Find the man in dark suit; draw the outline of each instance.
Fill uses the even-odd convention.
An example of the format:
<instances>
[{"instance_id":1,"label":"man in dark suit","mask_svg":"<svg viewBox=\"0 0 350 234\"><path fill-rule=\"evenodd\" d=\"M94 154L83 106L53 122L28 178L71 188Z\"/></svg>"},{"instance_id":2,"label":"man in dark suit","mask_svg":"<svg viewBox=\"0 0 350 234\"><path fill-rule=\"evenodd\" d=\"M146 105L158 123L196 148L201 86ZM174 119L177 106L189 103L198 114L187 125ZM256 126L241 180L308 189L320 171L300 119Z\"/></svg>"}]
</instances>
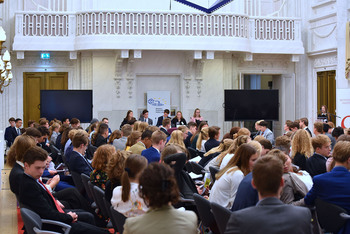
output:
<instances>
[{"instance_id":1,"label":"man in dark suit","mask_svg":"<svg viewBox=\"0 0 350 234\"><path fill-rule=\"evenodd\" d=\"M314 149L315 153L311 157L307 159L306 164L306 169L309 174L313 177L316 175L322 174L327 172L326 167L326 162L329 156L330 156L331 148L331 143L330 138L325 135L321 134L316 137L312 139L312 145Z\"/></svg>"},{"instance_id":2,"label":"man in dark suit","mask_svg":"<svg viewBox=\"0 0 350 234\"><path fill-rule=\"evenodd\" d=\"M70 154L69 159L69 166L70 170L76 172L80 174L83 173L89 176L90 176L90 174L93 169L89 161L84 157L86 149L87 149L89 140L88 137L87 133L84 131L78 131L73 138L72 145L73 143L73 150Z\"/></svg>"},{"instance_id":3,"label":"man in dark suit","mask_svg":"<svg viewBox=\"0 0 350 234\"><path fill-rule=\"evenodd\" d=\"M160 127L160 131L161 131L165 134L166 134L167 137L170 136L170 132L169 134L168 129L172 128L171 127L171 120L167 118L165 119L163 119L162 125Z\"/></svg>"},{"instance_id":4,"label":"man in dark suit","mask_svg":"<svg viewBox=\"0 0 350 234\"><path fill-rule=\"evenodd\" d=\"M5 133L4 137L6 141L8 147L11 147L12 143L13 145L14 140L17 136L18 135L15 128L15 118L11 117L9 120L10 126L5 129Z\"/></svg>"},{"instance_id":5,"label":"man in dark suit","mask_svg":"<svg viewBox=\"0 0 350 234\"><path fill-rule=\"evenodd\" d=\"M302 117L299 121L299 123L300 129L304 129L305 130L309 133L310 137L312 137L312 134L309 128L308 127L308 120L305 116L303 119Z\"/></svg>"},{"instance_id":6,"label":"man in dark suit","mask_svg":"<svg viewBox=\"0 0 350 234\"><path fill-rule=\"evenodd\" d=\"M281 160L273 156L264 156L257 160L253 168L253 176L252 185L258 190L259 200L258 205L234 212L233 212L227 224L225 233L230 234L235 233L264 234L268 233L273 234L281 233L288 234L292 234L297 233L304 234L312 233L311 217L311 213L308 208L293 206L282 203L279 199L284 183L283 176L283 164Z\"/></svg>"},{"instance_id":7,"label":"man in dark suit","mask_svg":"<svg viewBox=\"0 0 350 234\"><path fill-rule=\"evenodd\" d=\"M190 140L194 133L195 134L197 130L197 124L194 122L189 122L187 126L188 126L189 129L188 134L185 140L184 139L184 143L186 147L187 148L191 146L191 142Z\"/></svg>"},{"instance_id":8,"label":"man in dark suit","mask_svg":"<svg viewBox=\"0 0 350 234\"><path fill-rule=\"evenodd\" d=\"M142 115L139 119L139 121L146 122L150 125L153 125L153 120L149 118L148 119L149 111L146 109L144 109L142 113Z\"/></svg>"},{"instance_id":9,"label":"man in dark suit","mask_svg":"<svg viewBox=\"0 0 350 234\"><path fill-rule=\"evenodd\" d=\"M349 213L350 211L350 188L349 184L350 178L350 142L346 141L340 141L335 145L333 153L333 159L335 162L335 166L332 171L319 175L318 175L313 178L313 186L304 199L305 205L314 205L316 197L329 203L334 204L343 208ZM339 233L350 233L350 220L346 224Z\"/></svg>"},{"instance_id":10,"label":"man in dark suit","mask_svg":"<svg viewBox=\"0 0 350 234\"><path fill-rule=\"evenodd\" d=\"M220 128L216 126L211 126L210 128L209 126L208 133L209 139L205 142L204 147L205 147L205 151L207 152L213 148L219 146L220 142L218 140L220 136Z\"/></svg>"},{"instance_id":11,"label":"man in dark suit","mask_svg":"<svg viewBox=\"0 0 350 234\"><path fill-rule=\"evenodd\" d=\"M169 115L170 111L167 109L165 109L163 115L163 116L158 117L157 123L156 126L158 127L162 125L163 118L164 119L168 118L170 119Z\"/></svg>"},{"instance_id":12,"label":"man in dark suit","mask_svg":"<svg viewBox=\"0 0 350 234\"><path fill-rule=\"evenodd\" d=\"M34 146L27 150L23 157L24 167L24 172L19 193L19 200L21 204L37 213L41 218L59 221L69 224L72 228L70 233L110 233L108 232L88 223L78 221L79 217L75 212L64 212L62 206L52 195L47 189L40 179L46 166L47 154L44 150L37 146ZM44 224L44 229L55 231L60 231L56 226Z\"/></svg>"},{"instance_id":13,"label":"man in dark suit","mask_svg":"<svg viewBox=\"0 0 350 234\"><path fill-rule=\"evenodd\" d=\"M143 156L148 160L148 163L157 162L161 161L160 160L160 153L164 148L166 141L166 136L162 131L158 130L154 132L153 132L151 137L152 145L151 147L142 151L141 154Z\"/></svg>"}]
</instances>

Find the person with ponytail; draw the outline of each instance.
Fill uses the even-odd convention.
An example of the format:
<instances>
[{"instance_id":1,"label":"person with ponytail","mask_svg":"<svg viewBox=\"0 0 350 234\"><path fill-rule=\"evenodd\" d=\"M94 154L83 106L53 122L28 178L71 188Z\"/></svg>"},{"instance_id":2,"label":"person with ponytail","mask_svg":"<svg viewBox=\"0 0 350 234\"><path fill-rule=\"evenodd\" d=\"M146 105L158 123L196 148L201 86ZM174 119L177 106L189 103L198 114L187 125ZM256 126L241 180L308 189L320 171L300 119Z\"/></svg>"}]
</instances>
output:
<instances>
[{"instance_id":1,"label":"person with ponytail","mask_svg":"<svg viewBox=\"0 0 350 234\"><path fill-rule=\"evenodd\" d=\"M122 186L116 187L113 191L113 195L111 201L111 203L115 210L121 213L127 217L133 217L141 215L145 213L148 209L148 208L139 194L139 181L140 175L147 166L148 163L146 158L139 155L133 154L128 157L125 162L124 171L121 178L121 182Z\"/></svg>"}]
</instances>

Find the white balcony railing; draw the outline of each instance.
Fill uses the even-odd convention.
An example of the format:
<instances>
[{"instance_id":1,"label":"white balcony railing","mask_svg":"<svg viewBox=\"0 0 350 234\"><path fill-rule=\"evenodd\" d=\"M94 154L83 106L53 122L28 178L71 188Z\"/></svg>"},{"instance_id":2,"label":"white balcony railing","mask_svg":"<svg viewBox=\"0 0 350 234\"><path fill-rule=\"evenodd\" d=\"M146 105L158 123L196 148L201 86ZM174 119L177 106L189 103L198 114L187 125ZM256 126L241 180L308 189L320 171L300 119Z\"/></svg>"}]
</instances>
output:
<instances>
[{"instance_id":1,"label":"white balcony railing","mask_svg":"<svg viewBox=\"0 0 350 234\"><path fill-rule=\"evenodd\" d=\"M138 49L211 50L225 50L261 53L264 46L262 42L276 43L280 41L279 51L273 50L272 53L287 53L288 48L294 53L303 53L303 48L300 36L300 20L295 18L280 18L249 17L245 15L227 14L211 14L213 15L188 13L158 12L82 12L78 13L56 12L22 12L16 14L16 31L13 50L36 50L40 49L53 50L105 49ZM43 42L48 39L48 44ZM27 38L30 44L26 42Z\"/></svg>"}]
</instances>

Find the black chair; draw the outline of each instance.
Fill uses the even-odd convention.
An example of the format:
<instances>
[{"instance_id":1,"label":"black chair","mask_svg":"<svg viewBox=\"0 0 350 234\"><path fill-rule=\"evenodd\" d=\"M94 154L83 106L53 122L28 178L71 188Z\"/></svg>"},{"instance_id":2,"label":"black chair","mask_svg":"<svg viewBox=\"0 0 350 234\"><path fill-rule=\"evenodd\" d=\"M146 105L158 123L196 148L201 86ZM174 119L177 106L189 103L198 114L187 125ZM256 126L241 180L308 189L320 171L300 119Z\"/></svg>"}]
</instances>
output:
<instances>
[{"instance_id":1,"label":"black chair","mask_svg":"<svg viewBox=\"0 0 350 234\"><path fill-rule=\"evenodd\" d=\"M49 144L51 145L49 147L51 151L51 155L50 155L52 158L56 165L63 162L61 155L61 154L60 150L56 148L53 144Z\"/></svg>"},{"instance_id":2,"label":"black chair","mask_svg":"<svg viewBox=\"0 0 350 234\"><path fill-rule=\"evenodd\" d=\"M197 150L190 147L187 148L190 154L191 158L191 159L197 157Z\"/></svg>"},{"instance_id":3,"label":"black chair","mask_svg":"<svg viewBox=\"0 0 350 234\"><path fill-rule=\"evenodd\" d=\"M197 209L198 213L203 225L206 227L210 228L211 232L215 234L217 233L218 234L220 233L216 223L216 221L212 212L211 213L211 208L210 203L208 200L201 196L197 194L194 194L193 196Z\"/></svg>"},{"instance_id":4,"label":"black chair","mask_svg":"<svg viewBox=\"0 0 350 234\"><path fill-rule=\"evenodd\" d=\"M193 173L200 175L198 174L200 174L204 175L206 172L204 168L200 165L198 163L189 161L189 162L191 165Z\"/></svg>"},{"instance_id":5,"label":"black chair","mask_svg":"<svg viewBox=\"0 0 350 234\"><path fill-rule=\"evenodd\" d=\"M223 234L225 231L227 224L232 213L231 211L224 207L216 203L211 203L211 209L217 224L219 231Z\"/></svg>"},{"instance_id":6,"label":"black chair","mask_svg":"<svg viewBox=\"0 0 350 234\"><path fill-rule=\"evenodd\" d=\"M118 230L119 234L122 234L124 230L124 228L123 228L126 218L125 216L117 211L111 206L110 208L111 218L110 216L114 229L117 230ZM117 226L114 226L115 225Z\"/></svg>"},{"instance_id":7,"label":"black chair","mask_svg":"<svg viewBox=\"0 0 350 234\"><path fill-rule=\"evenodd\" d=\"M68 234L70 232L71 226L61 222L52 220L42 219L41 220L40 216L33 211L29 209L25 208L21 208L20 210L22 219L25 227L26 233L31 234L46 234L50 233L54 234L56 233L58 234L58 232L54 232L45 230L42 230L42 224L44 223L58 226L58 228L62 228L64 232L64 234Z\"/></svg>"},{"instance_id":8,"label":"black chair","mask_svg":"<svg viewBox=\"0 0 350 234\"><path fill-rule=\"evenodd\" d=\"M83 173L81 173L81 179L87 195L90 200L90 201L94 201L94 197L93 196L92 191L89 186L88 183L90 181L90 177L87 175Z\"/></svg>"},{"instance_id":9,"label":"black chair","mask_svg":"<svg viewBox=\"0 0 350 234\"><path fill-rule=\"evenodd\" d=\"M97 186L93 185L93 192L94 196L96 199L95 201L97 206L100 210L102 214L105 218L109 218L109 213L106 206L105 202L103 200L104 196L105 198L105 193L102 189ZM89 183L91 184L90 181Z\"/></svg>"},{"instance_id":10,"label":"black chair","mask_svg":"<svg viewBox=\"0 0 350 234\"><path fill-rule=\"evenodd\" d=\"M198 150L196 150L197 155L201 157L202 159L204 156L204 155L206 152Z\"/></svg>"},{"instance_id":11,"label":"black chair","mask_svg":"<svg viewBox=\"0 0 350 234\"><path fill-rule=\"evenodd\" d=\"M213 184L214 183L216 179L215 175L216 177L216 175L219 171L220 170L214 167L210 166L209 169L211 176Z\"/></svg>"},{"instance_id":12,"label":"black chair","mask_svg":"<svg viewBox=\"0 0 350 234\"><path fill-rule=\"evenodd\" d=\"M71 170L71 175L75 186L80 193L85 196L86 191L85 190L84 185L82 181L81 175L79 173L72 171Z\"/></svg>"},{"instance_id":13,"label":"black chair","mask_svg":"<svg viewBox=\"0 0 350 234\"><path fill-rule=\"evenodd\" d=\"M350 219L350 215L348 215L346 210L338 206L324 201L318 198L317 198L315 202L316 210L317 215L320 226L324 229L325 232L337 233L346 223Z\"/></svg>"}]
</instances>

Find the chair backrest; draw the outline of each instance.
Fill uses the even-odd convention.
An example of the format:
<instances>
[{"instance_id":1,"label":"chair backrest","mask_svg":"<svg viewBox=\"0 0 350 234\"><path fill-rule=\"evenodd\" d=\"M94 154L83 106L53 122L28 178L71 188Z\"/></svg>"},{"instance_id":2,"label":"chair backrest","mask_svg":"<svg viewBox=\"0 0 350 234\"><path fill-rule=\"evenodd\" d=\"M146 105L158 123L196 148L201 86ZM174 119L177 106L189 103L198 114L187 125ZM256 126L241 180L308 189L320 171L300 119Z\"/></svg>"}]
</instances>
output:
<instances>
[{"instance_id":1,"label":"chair backrest","mask_svg":"<svg viewBox=\"0 0 350 234\"><path fill-rule=\"evenodd\" d=\"M205 174L205 170L202 166L195 162L191 162L190 160L190 162L192 169L193 173L198 174Z\"/></svg>"},{"instance_id":2,"label":"chair backrest","mask_svg":"<svg viewBox=\"0 0 350 234\"><path fill-rule=\"evenodd\" d=\"M80 174L74 171L71 171L72 178L75 186L79 192L83 195L86 193L84 192L86 192L83 184L82 179Z\"/></svg>"},{"instance_id":3,"label":"chair backrest","mask_svg":"<svg viewBox=\"0 0 350 234\"><path fill-rule=\"evenodd\" d=\"M95 200L96 204L101 211L102 215L106 218L109 218L109 213L106 206L104 201L103 198L105 197L105 193L102 189L97 186L94 185L93 188L93 192L95 196L93 196L97 199Z\"/></svg>"},{"instance_id":4,"label":"chair backrest","mask_svg":"<svg viewBox=\"0 0 350 234\"><path fill-rule=\"evenodd\" d=\"M122 234L124 230L124 225L126 218L125 216L117 211L111 206L110 208L111 218L114 229L117 229L119 233L120 234ZM113 225L116 224L116 227Z\"/></svg>"},{"instance_id":5,"label":"chair backrest","mask_svg":"<svg viewBox=\"0 0 350 234\"><path fill-rule=\"evenodd\" d=\"M191 148L193 147L189 147L187 148L190 154L191 158L193 158L197 157L197 153L196 149Z\"/></svg>"},{"instance_id":6,"label":"chair backrest","mask_svg":"<svg viewBox=\"0 0 350 234\"><path fill-rule=\"evenodd\" d=\"M232 212L226 208L216 203L211 203L211 209L219 229L220 233L224 233L228 222Z\"/></svg>"},{"instance_id":7,"label":"chair backrest","mask_svg":"<svg viewBox=\"0 0 350 234\"><path fill-rule=\"evenodd\" d=\"M325 230L325 232L337 233L345 224L347 220L344 219L339 215L343 213L347 214L346 210L338 206L324 201L318 198L317 198L315 202L316 210L317 215L320 226Z\"/></svg>"},{"instance_id":8,"label":"chair backrest","mask_svg":"<svg viewBox=\"0 0 350 234\"><path fill-rule=\"evenodd\" d=\"M21 208L20 210L22 219L25 227L26 232L29 234L36 234L36 232L34 230L35 227L39 229L39 231L42 227L42 222L40 216L33 211L29 209L25 208Z\"/></svg>"},{"instance_id":9,"label":"chair backrest","mask_svg":"<svg viewBox=\"0 0 350 234\"><path fill-rule=\"evenodd\" d=\"M214 167L210 166L209 169L211 176L213 182L215 182L216 178L215 176L217 173L218 171L219 173L219 169L218 169Z\"/></svg>"},{"instance_id":10,"label":"chair backrest","mask_svg":"<svg viewBox=\"0 0 350 234\"><path fill-rule=\"evenodd\" d=\"M81 179L83 184L88 197L91 201L94 201L94 197L93 196L92 191L89 186L88 183L90 181L90 177L83 173L81 173Z\"/></svg>"},{"instance_id":11,"label":"chair backrest","mask_svg":"<svg viewBox=\"0 0 350 234\"><path fill-rule=\"evenodd\" d=\"M198 213L203 225L210 228L213 233L219 233L215 218L211 210L210 202L206 199L198 194L193 194L193 196L197 209Z\"/></svg>"}]
</instances>

